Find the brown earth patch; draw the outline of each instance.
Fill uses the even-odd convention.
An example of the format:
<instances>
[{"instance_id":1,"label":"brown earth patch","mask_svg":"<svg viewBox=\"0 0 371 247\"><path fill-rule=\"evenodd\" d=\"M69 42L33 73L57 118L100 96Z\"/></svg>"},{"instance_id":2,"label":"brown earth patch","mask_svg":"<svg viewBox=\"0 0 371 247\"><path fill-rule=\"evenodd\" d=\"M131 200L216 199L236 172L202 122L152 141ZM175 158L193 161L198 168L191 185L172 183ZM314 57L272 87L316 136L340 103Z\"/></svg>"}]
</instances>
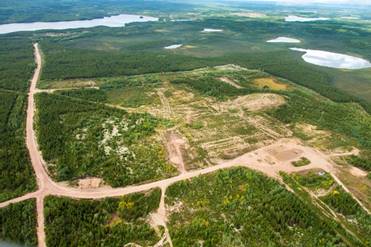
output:
<instances>
[{"instance_id":1,"label":"brown earth patch","mask_svg":"<svg viewBox=\"0 0 371 247\"><path fill-rule=\"evenodd\" d=\"M244 109L250 111L260 111L272 108L281 106L281 105L285 104L285 100L282 96L275 94L270 94L266 93L268 94L253 94L242 96L239 97L233 100L221 103L220 105L215 107L217 110L219 107L219 110L223 111Z\"/></svg>"},{"instance_id":2,"label":"brown earth patch","mask_svg":"<svg viewBox=\"0 0 371 247\"><path fill-rule=\"evenodd\" d=\"M287 90L289 87L289 85L278 81L278 80L272 77L268 77L264 78L259 78L254 80L253 83L256 87L261 88L268 88L272 90Z\"/></svg>"}]
</instances>

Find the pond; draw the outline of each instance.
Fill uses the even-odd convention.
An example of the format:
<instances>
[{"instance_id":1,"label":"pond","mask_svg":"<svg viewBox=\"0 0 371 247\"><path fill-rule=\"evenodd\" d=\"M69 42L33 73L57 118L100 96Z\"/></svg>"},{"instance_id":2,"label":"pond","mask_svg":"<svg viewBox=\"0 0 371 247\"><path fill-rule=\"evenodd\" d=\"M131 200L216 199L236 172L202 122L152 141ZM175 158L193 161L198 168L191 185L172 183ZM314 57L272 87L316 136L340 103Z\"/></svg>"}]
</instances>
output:
<instances>
[{"instance_id":1,"label":"pond","mask_svg":"<svg viewBox=\"0 0 371 247\"><path fill-rule=\"evenodd\" d=\"M331 20L328 18L321 17L315 18L302 17L294 15L290 15L286 17L285 16L285 21L288 22L309 22L318 21L322 21Z\"/></svg>"},{"instance_id":2,"label":"pond","mask_svg":"<svg viewBox=\"0 0 371 247\"><path fill-rule=\"evenodd\" d=\"M300 43L301 41L297 39L286 37L280 37L266 41L269 43Z\"/></svg>"},{"instance_id":3,"label":"pond","mask_svg":"<svg viewBox=\"0 0 371 247\"><path fill-rule=\"evenodd\" d=\"M223 30L221 29L215 29L209 28L205 28L205 30L204 28L202 32L205 33L219 32L223 32Z\"/></svg>"},{"instance_id":4,"label":"pond","mask_svg":"<svg viewBox=\"0 0 371 247\"><path fill-rule=\"evenodd\" d=\"M170 50L179 48L183 46L183 44L174 44L176 45L172 45L164 47L164 49L166 49Z\"/></svg>"},{"instance_id":5,"label":"pond","mask_svg":"<svg viewBox=\"0 0 371 247\"><path fill-rule=\"evenodd\" d=\"M343 54L324 51L319 50L315 50L296 48L289 48L292 50L306 53L302 57L306 62L317 65L327 67L333 68L348 69L358 69L371 68L371 63L366 60L361 58Z\"/></svg>"},{"instance_id":6,"label":"pond","mask_svg":"<svg viewBox=\"0 0 371 247\"><path fill-rule=\"evenodd\" d=\"M90 28L99 26L114 27L124 27L127 23L141 22L158 21L159 19L154 17L135 15L130 15L123 14L119 15L89 20L68 21L52 22L44 22L22 23L18 23L4 24L0 25L0 34L5 34L15 32L26 31L49 30L60 30L69 29L86 28Z\"/></svg>"}]
</instances>

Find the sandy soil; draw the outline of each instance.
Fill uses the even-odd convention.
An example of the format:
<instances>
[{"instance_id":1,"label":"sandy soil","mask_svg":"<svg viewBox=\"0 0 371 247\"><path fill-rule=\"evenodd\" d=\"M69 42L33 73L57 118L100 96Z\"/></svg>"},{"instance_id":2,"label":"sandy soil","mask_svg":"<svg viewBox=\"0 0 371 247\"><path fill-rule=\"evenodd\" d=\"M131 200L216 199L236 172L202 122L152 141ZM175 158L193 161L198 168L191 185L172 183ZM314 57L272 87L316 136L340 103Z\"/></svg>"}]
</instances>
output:
<instances>
[{"instance_id":1,"label":"sandy soil","mask_svg":"<svg viewBox=\"0 0 371 247\"><path fill-rule=\"evenodd\" d=\"M164 199L165 192L167 187L175 183L202 175L208 174L220 170L235 167L246 167L263 173L268 176L281 180L279 173L282 171L288 173L298 172L310 169L322 169L331 174L335 181L346 191L368 212L370 212L363 205L346 187L337 177L335 165L331 162L330 157L310 147L305 146L295 139L279 139L273 144L245 154L238 157L232 160L222 161L217 165L198 170L187 171L177 176L162 180L140 185L135 185L122 188L109 188L105 187L91 188L87 190L80 188L75 188L55 183L49 176L45 168L45 162L38 148L36 136L34 129L34 116L35 112L34 95L36 92L36 85L40 75L42 62L38 44L35 44L35 58L37 65L34 75L31 82L28 100L26 131L26 143L29 151L32 164L37 179L38 191L1 203L0 208L5 207L12 203L20 202L32 198L36 198L37 204L37 226L38 246L42 247L46 246L45 240L43 202L46 195L51 195L85 199L99 199L111 197L117 197L140 192L144 192L156 188L162 188L162 196L160 205L158 211L154 217L156 224L164 224L166 227L166 211ZM310 165L301 167L293 167L290 161L295 157L299 153L313 162ZM167 238L170 243L170 235L166 229ZM161 99L164 95L159 93ZM272 161L276 164L272 166ZM166 105L166 101L162 102Z\"/></svg>"},{"instance_id":2,"label":"sandy soil","mask_svg":"<svg viewBox=\"0 0 371 247\"><path fill-rule=\"evenodd\" d=\"M259 111L268 109L281 106L281 105L285 104L285 100L282 96L275 94L268 93L264 94L259 93L255 94L251 94L243 96L241 96L233 100L224 102L214 107L222 109L222 111L231 110L245 109L249 111Z\"/></svg>"},{"instance_id":3,"label":"sandy soil","mask_svg":"<svg viewBox=\"0 0 371 247\"><path fill-rule=\"evenodd\" d=\"M222 77L218 79L221 80L221 81L226 83L238 89L239 89L243 88L234 81L226 77Z\"/></svg>"},{"instance_id":4,"label":"sandy soil","mask_svg":"<svg viewBox=\"0 0 371 247\"><path fill-rule=\"evenodd\" d=\"M84 178L86 179L81 179L78 181L78 185L79 189L95 189L101 187L102 183L103 185L103 180L100 178Z\"/></svg>"},{"instance_id":5,"label":"sandy soil","mask_svg":"<svg viewBox=\"0 0 371 247\"><path fill-rule=\"evenodd\" d=\"M367 172L360 169L356 167L351 167L349 170L349 171L353 176L360 177L365 177L369 174Z\"/></svg>"},{"instance_id":6,"label":"sandy soil","mask_svg":"<svg viewBox=\"0 0 371 247\"><path fill-rule=\"evenodd\" d=\"M176 132L176 130L170 130L165 133L165 142L169 160L172 163L176 166L180 173L182 173L186 172L185 166L183 158L183 150L185 150L186 146L186 142L179 133Z\"/></svg>"}]
</instances>

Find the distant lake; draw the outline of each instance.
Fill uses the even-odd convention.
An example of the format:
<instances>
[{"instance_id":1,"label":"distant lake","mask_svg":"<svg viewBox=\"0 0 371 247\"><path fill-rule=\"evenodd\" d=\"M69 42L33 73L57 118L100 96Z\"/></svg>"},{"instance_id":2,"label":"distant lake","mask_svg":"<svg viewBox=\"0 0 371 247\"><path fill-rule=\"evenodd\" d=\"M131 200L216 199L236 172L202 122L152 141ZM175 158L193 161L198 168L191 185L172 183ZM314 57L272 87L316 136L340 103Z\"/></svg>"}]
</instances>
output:
<instances>
[{"instance_id":1,"label":"distant lake","mask_svg":"<svg viewBox=\"0 0 371 247\"><path fill-rule=\"evenodd\" d=\"M51 22L44 22L22 23L18 23L4 24L0 25L0 34L5 34L14 32L27 31L50 30L60 30L69 29L86 28L90 28L99 26L114 27L124 27L127 23L141 22L158 21L159 19L154 17L135 15L129 15L124 14L120 15L88 20L69 21Z\"/></svg>"},{"instance_id":2,"label":"distant lake","mask_svg":"<svg viewBox=\"0 0 371 247\"><path fill-rule=\"evenodd\" d=\"M327 67L333 68L348 69L358 69L371 68L371 63L366 60L361 58L343 54L324 51L318 50L310 50L298 48L291 48L291 50L297 51L306 53L302 57L306 62L317 65Z\"/></svg>"},{"instance_id":3,"label":"distant lake","mask_svg":"<svg viewBox=\"0 0 371 247\"><path fill-rule=\"evenodd\" d=\"M0 247L25 247L23 246L18 244L6 242L0 240Z\"/></svg>"},{"instance_id":4,"label":"distant lake","mask_svg":"<svg viewBox=\"0 0 371 247\"><path fill-rule=\"evenodd\" d=\"M317 18L311 18L298 16L294 15L289 15L291 16L287 16L285 19L286 22L309 22L318 21L322 21L331 20L328 18L319 17Z\"/></svg>"},{"instance_id":5,"label":"distant lake","mask_svg":"<svg viewBox=\"0 0 371 247\"><path fill-rule=\"evenodd\" d=\"M301 41L297 39L286 37L280 37L266 41L269 43L300 43Z\"/></svg>"}]
</instances>

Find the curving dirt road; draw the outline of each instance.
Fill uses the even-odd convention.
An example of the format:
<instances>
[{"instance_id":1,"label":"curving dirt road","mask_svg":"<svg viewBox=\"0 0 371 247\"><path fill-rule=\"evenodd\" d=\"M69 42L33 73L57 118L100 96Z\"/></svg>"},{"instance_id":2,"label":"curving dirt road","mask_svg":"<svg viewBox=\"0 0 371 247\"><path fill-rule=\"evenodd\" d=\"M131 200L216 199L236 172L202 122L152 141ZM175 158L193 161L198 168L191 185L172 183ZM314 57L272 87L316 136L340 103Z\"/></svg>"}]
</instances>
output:
<instances>
[{"instance_id":1,"label":"curving dirt road","mask_svg":"<svg viewBox=\"0 0 371 247\"><path fill-rule=\"evenodd\" d=\"M164 198L167 187L177 182L193 178L202 175L208 174L223 169L242 166L261 172L270 177L280 180L279 172L292 173L317 168L322 169L330 173L339 184L347 191L350 192L336 176L334 165L329 157L312 148L302 145L299 140L287 139L280 139L274 144L243 155L233 160L226 161L214 166L199 170L187 171L175 177L140 185L135 185L122 188L101 188L84 190L55 183L48 174L45 168L45 163L38 148L36 134L34 130L34 122L35 108L34 95L38 92L36 85L39 79L42 66L42 61L38 44L34 44L35 54L35 59L37 66L31 82L28 100L26 131L26 143L29 151L32 164L37 180L38 190L36 191L0 204L0 208L32 198L36 198L37 216L37 225L38 247L45 247L44 214L44 200L45 196L50 195L84 199L98 199L110 197L117 197L139 192L143 192L155 188L161 188L162 192L162 196L160 206L155 216L160 224L164 226L166 230L165 235L171 246L171 239L166 226L167 219ZM302 167L296 167L292 166L291 162L303 156L311 161L310 165ZM368 213L367 208L363 206L361 202L350 193Z\"/></svg>"}]
</instances>

